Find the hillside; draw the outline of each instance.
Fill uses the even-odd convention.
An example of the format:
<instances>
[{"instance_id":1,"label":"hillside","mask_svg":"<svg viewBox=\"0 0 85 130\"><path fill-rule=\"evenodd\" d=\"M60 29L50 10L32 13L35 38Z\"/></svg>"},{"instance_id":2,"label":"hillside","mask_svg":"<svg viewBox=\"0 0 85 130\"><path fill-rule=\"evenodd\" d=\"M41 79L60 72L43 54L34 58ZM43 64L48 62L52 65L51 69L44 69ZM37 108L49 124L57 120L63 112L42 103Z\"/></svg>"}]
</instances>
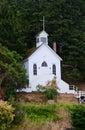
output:
<instances>
[{"instance_id":1,"label":"hillside","mask_svg":"<svg viewBox=\"0 0 85 130\"><path fill-rule=\"evenodd\" d=\"M25 58L28 55L29 49L35 47L35 37L41 30L42 32L42 19L44 15L45 17L45 29L47 33L48 31L49 37L49 46L50 44L51 48L54 41L57 43L57 53L62 57L64 65L67 65L71 67L71 71L69 72L66 70L64 74L65 77L77 81L84 81L85 77L85 17L84 19L85 11L85 1L83 0L58 0L54 1L42 0L37 0L39 1L33 0L22 0L1 0L0 3L0 43L4 46L5 46L11 50L16 51Z\"/></svg>"},{"instance_id":2,"label":"hillside","mask_svg":"<svg viewBox=\"0 0 85 130\"><path fill-rule=\"evenodd\" d=\"M42 102L40 103L46 102L42 93L35 92L29 93L25 93L21 92L23 93L17 93L17 97L18 99L22 99L26 102L33 102L37 103ZM60 94L57 99L55 99L56 102L60 102L63 103L61 102L70 103L78 103L78 101L74 96L73 94ZM36 97L36 98L35 99L35 97Z\"/></svg>"}]
</instances>

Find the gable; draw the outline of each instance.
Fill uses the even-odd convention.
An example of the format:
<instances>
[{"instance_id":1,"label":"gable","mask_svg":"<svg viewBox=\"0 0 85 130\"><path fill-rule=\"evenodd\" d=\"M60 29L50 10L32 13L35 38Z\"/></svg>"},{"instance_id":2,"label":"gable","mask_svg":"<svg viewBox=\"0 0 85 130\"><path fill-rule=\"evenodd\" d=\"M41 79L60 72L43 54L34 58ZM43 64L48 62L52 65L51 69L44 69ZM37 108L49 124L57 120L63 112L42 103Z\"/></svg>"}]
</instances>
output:
<instances>
[{"instance_id":1,"label":"gable","mask_svg":"<svg viewBox=\"0 0 85 130\"><path fill-rule=\"evenodd\" d=\"M47 32L43 30L44 31L42 31L35 36L48 36Z\"/></svg>"},{"instance_id":2,"label":"gable","mask_svg":"<svg viewBox=\"0 0 85 130\"><path fill-rule=\"evenodd\" d=\"M50 57L50 59L58 60L61 61L62 60L60 56L53 51L55 50L53 50L47 45L42 44L41 46L36 49L34 53L30 54L32 55L28 57L30 58L28 59L35 58L33 59L37 58L37 59L41 57L41 58L46 56Z\"/></svg>"}]
</instances>

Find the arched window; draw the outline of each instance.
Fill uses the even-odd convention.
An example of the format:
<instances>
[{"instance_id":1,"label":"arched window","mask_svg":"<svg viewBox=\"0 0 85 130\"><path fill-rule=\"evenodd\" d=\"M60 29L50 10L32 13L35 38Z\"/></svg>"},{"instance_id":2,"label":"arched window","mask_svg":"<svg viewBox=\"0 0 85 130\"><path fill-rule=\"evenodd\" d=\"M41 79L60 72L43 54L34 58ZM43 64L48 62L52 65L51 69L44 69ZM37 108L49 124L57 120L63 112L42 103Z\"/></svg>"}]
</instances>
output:
<instances>
[{"instance_id":1,"label":"arched window","mask_svg":"<svg viewBox=\"0 0 85 130\"><path fill-rule=\"evenodd\" d=\"M36 75L37 75L37 65L35 63L33 66L33 74Z\"/></svg>"},{"instance_id":2,"label":"arched window","mask_svg":"<svg viewBox=\"0 0 85 130\"><path fill-rule=\"evenodd\" d=\"M56 74L56 66L57 65L53 64L52 68L52 72L55 76Z\"/></svg>"},{"instance_id":3,"label":"arched window","mask_svg":"<svg viewBox=\"0 0 85 130\"><path fill-rule=\"evenodd\" d=\"M44 61L41 66L43 67L47 67L47 63Z\"/></svg>"}]
</instances>

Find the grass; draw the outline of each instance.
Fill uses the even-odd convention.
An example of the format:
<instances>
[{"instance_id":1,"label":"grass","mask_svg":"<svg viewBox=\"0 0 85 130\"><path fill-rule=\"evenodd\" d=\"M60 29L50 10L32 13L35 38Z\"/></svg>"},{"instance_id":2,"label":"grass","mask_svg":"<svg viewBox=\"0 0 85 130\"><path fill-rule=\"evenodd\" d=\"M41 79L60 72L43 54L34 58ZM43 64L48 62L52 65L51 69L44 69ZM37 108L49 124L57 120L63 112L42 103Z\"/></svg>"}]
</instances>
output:
<instances>
[{"instance_id":1,"label":"grass","mask_svg":"<svg viewBox=\"0 0 85 130\"><path fill-rule=\"evenodd\" d=\"M19 125L17 125L16 129L13 130L41 130L39 129L43 130L41 129L45 130L49 130L47 128L45 129L42 128L45 127L48 123L48 125L50 124L51 126L54 122L54 125L56 125L56 129L62 129L62 127L65 127L65 124L67 128L68 126L71 127L69 107L73 107L73 105L71 104L62 103L50 104L42 104L28 103L24 103L24 102L21 104L22 106L25 114L24 118L23 123L22 123ZM56 124L57 122L57 126Z\"/></svg>"},{"instance_id":2,"label":"grass","mask_svg":"<svg viewBox=\"0 0 85 130\"><path fill-rule=\"evenodd\" d=\"M38 126L40 128L44 126L50 122L55 122L60 120L60 117L58 112L59 110L59 106L55 104L44 104L46 105L41 104L27 103L26 104L24 103L20 105L24 106L23 107L23 108L25 115L23 122L23 123L16 127L16 130L24 130L24 129L27 130L25 129L30 130L27 128L32 127L36 127ZM20 129L19 128L20 126Z\"/></svg>"},{"instance_id":3,"label":"grass","mask_svg":"<svg viewBox=\"0 0 85 130\"><path fill-rule=\"evenodd\" d=\"M35 122L39 124L45 123L49 121L55 121L59 120L59 116L57 110L58 112L58 109L55 104L50 104L52 105L49 104L45 105L37 104L39 105L31 104L28 104L24 105L24 110L26 114L26 118L30 120L32 120L30 121L34 123Z\"/></svg>"}]
</instances>

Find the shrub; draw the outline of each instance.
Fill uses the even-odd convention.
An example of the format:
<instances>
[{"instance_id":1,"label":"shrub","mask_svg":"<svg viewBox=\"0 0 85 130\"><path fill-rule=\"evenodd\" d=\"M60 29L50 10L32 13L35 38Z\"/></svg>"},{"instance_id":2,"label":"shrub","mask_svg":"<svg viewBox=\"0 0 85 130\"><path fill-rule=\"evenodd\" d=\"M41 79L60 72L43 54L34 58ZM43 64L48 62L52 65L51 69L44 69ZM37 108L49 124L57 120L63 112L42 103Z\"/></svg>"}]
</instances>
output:
<instances>
[{"instance_id":1,"label":"shrub","mask_svg":"<svg viewBox=\"0 0 85 130\"><path fill-rule=\"evenodd\" d=\"M15 125L22 123L22 122L24 119L25 113L23 109L23 107L20 103L16 103L14 107L15 109L14 113L15 115L13 123Z\"/></svg>"},{"instance_id":2,"label":"shrub","mask_svg":"<svg viewBox=\"0 0 85 130\"><path fill-rule=\"evenodd\" d=\"M15 114L13 122L13 123L14 128L17 124L18 125L24 120L25 114L22 103L20 102L16 102L14 98L11 98L9 101L10 105L11 103L14 108L14 114Z\"/></svg>"},{"instance_id":3,"label":"shrub","mask_svg":"<svg viewBox=\"0 0 85 130\"><path fill-rule=\"evenodd\" d=\"M47 88L46 90L45 88L44 94L46 98L46 99L51 100L53 100L57 97L58 93L54 88Z\"/></svg>"},{"instance_id":4,"label":"shrub","mask_svg":"<svg viewBox=\"0 0 85 130\"><path fill-rule=\"evenodd\" d=\"M71 117L72 123L75 128L77 128L77 130L85 130L85 105L75 105L70 109L71 111Z\"/></svg>"},{"instance_id":5,"label":"shrub","mask_svg":"<svg viewBox=\"0 0 85 130\"><path fill-rule=\"evenodd\" d=\"M38 91L42 91L44 94L46 99L50 100L54 100L59 94L58 89L59 89L57 85L55 77L54 77L52 81L48 81L47 85L45 86L38 85L37 88Z\"/></svg>"},{"instance_id":6,"label":"shrub","mask_svg":"<svg viewBox=\"0 0 85 130\"><path fill-rule=\"evenodd\" d=\"M16 98L16 88L14 84L12 82L7 88L7 90L5 94L6 101L7 100L8 100L12 98Z\"/></svg>"},{"instance_id":7,"label":"shrub","mask_svg":"<svg viewBox=\"0 0 85 130\"><path fill-rule=\"evenodd\" d=\"M14 118L14 113L13 115L14 109L14 108L6 102L1 100L0 103L0 130L6 130L11 127L12 122Z\"/></svg>"}]
</instances>

